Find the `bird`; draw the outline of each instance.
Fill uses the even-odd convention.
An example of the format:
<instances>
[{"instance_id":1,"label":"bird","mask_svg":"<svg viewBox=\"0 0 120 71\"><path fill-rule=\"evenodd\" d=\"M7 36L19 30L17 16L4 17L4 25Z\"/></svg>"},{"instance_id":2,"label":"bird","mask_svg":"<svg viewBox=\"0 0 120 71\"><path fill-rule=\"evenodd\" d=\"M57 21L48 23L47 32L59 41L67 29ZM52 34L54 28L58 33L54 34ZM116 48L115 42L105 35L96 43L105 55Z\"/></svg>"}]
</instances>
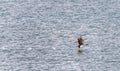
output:
<instances>
[{"instance_id":1,"label":"bird","mask_svg":"<svg viewBox=\"0 0 120 71\"><path fill-rule=\"evenodd\" d=\"M80 46L83 45L84 45L84 41L82 36L80 36L77 38L78 44L78 48L82 47Z\"/></svg>"}]
</instances>

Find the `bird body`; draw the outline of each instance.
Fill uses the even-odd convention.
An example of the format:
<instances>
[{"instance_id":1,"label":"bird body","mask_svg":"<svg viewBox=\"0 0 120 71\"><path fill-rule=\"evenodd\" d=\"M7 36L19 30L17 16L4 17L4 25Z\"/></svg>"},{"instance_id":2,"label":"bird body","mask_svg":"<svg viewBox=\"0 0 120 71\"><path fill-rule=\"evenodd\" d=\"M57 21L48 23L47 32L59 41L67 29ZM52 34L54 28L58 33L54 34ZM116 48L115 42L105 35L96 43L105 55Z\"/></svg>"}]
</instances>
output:
<instances>
[{"instance_id":1,"label":"bird body","mask_svg":"<svg viewBox=\"0 0 120 71\"><path fill-rule=\"evenodd\" d=\"M83 36L79 36L77 40L78 40L78 45L79 43L78 48L82 47L80 46L84 44L84 41L82 37Z\"/></svg>"}]
</instances>

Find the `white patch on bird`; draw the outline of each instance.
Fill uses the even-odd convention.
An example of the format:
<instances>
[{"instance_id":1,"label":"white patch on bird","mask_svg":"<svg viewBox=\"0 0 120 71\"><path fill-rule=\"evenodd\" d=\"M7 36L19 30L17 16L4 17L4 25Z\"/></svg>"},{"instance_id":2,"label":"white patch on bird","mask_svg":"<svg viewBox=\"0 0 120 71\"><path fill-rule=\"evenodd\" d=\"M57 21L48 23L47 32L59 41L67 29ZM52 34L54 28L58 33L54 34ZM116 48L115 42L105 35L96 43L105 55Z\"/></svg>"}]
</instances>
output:
<instances>
[{"instance_id":1,"label":"white patch on bird","mask_svg":"<svg viewBox=\"0 0 120 71\"><path fill-rule=\"evenodd\" d=\"M84 47L84 45L79 46L82 47Z\"/></svg>"}]
</instances>

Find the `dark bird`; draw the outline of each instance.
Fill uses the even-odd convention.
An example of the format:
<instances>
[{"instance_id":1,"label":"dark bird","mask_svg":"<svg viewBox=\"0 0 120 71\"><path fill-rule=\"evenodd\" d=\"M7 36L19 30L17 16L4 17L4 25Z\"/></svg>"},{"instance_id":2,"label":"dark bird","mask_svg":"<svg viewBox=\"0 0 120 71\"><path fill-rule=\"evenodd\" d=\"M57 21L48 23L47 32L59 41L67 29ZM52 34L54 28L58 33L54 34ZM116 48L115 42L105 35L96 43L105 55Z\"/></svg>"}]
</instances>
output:
<instances>
[{"instance_id":1,"label":"dark bird","mask_svg":"<svg viewBox=\"0 0 120 71\"><path fill-rule=\"evenodd\" d=\"M78 40L78 45L79 43L78 48L82 47L80 46L84 44L84 41L82 37L83 36L79 36L77 40Z\"/></svg>"}]
</instances>

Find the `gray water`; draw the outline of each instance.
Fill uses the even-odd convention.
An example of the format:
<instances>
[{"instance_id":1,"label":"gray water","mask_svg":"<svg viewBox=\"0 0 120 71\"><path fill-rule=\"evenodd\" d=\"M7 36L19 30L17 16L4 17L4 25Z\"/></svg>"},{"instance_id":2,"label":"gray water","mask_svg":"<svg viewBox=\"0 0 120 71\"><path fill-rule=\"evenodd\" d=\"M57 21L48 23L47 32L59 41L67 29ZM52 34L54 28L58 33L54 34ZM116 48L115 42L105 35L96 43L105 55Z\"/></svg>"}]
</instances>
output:
<instances>
[{"instance_id":1,"label":"gray water","mask_svg":"<svg viewBox=\"0 0 120 71\"><path fill-rule=\"evenodd\" d=\"M0 0L0 71L119 71L120 69L120 14L120 0ZM89 45L86 46L86 45L81 48L79 53L78 50L77 45L78 47L77 40L77 36L82 35L84 39L84 43Z\"/></svg>"}]
</instances>

